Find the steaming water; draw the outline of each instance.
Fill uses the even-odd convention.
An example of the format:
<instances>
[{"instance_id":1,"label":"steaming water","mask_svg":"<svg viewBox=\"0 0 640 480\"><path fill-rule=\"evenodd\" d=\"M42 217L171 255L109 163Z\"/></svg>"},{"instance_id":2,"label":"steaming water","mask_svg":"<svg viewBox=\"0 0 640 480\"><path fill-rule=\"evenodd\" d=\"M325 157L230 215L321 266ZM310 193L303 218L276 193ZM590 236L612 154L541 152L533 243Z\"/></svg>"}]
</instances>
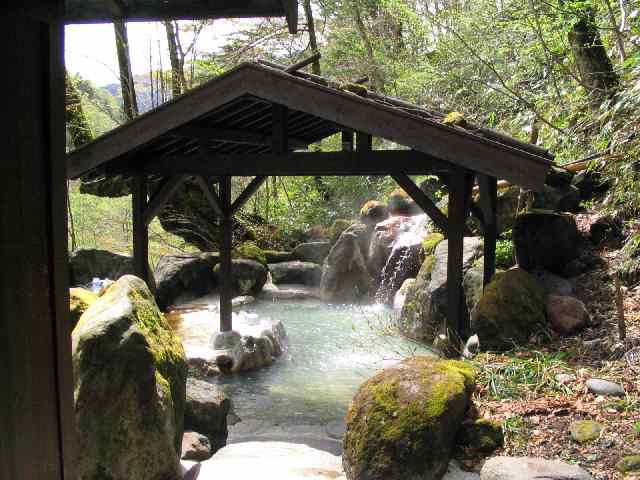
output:
<instances>
[{"instance_id":1,"label":"steaming water","mask_svg":"<svg viewBox=\"0 0 640 480\"><path fill-rule=\"evenodd\" d=\"M240 308L253 317L280 319L284 324L289 340L289 350L271 366L260 370L213 379L233 401L235 413L243 420L229 428L229 443L256 440L276 440L304 443L340 454L343 429L343 420L351 400L360 384L379 370L413 354L430 355L428 350L394 334L384 334L391 324L391 309L381 306L328 305L316 300L292 300L273 302L262 301ZM187 330L186 341L192 348L211 337L197 314L193 321L193 334L188 336L190 325L182 325L181 330ZM182 322L188 322L189 315L184 315Z\"/></svg>"}]
</instances>

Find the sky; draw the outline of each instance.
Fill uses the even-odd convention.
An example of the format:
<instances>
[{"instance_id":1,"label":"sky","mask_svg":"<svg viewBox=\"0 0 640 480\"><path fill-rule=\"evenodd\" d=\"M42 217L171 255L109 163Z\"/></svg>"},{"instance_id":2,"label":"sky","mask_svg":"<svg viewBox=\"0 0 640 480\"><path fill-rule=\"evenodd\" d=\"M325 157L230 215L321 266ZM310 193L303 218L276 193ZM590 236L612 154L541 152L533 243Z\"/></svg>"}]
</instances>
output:
<instances>
[{"instance_id":1,"label":"sky","mask_svg":"<svg viewBox=\"0 0 640 480\"><path fill-rule=\"evenodd\" d=\"M67 69L70 74L78 74L100 86L119 82L117 58L115 44L115 38L112 24L92 24L90 25L67 25L65 32L65 60ZM166 70L169 66L169 62L165 28L160 22L133 22L128 24L128 34L133 75L148 73L150 65L150 48L155 69L159 67L160 49L162 57L162 64ZM234 31L241 20L217 20L203 29L197 43L197 52L212 52L224 43L227 36ZM188 33L181 33L181 39L184 47L190 44L192 36Z\"/></svg>"}]
</instances>

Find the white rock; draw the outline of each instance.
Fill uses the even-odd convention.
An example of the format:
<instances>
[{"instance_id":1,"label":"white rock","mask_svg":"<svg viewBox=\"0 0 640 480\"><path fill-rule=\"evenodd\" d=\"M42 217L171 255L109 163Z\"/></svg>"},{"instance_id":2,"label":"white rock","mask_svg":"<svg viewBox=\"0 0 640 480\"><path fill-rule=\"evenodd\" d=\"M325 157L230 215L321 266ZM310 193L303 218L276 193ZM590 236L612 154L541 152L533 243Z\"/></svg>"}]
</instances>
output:
<instances>
[{"instance_id":1,"label":"white rock","mask_svg":"<svg viewBox=\"0 0 640 480\"><path fill-rule=\"evenodd\" d=\"M261 480L345 480L340 457L300 444L277 442L246 442L229 445L220 450L210 459L202 462L198 480L243 479L259 478ZM185 473L194 464L182 461Z\"/></svg>"}]
</instances>

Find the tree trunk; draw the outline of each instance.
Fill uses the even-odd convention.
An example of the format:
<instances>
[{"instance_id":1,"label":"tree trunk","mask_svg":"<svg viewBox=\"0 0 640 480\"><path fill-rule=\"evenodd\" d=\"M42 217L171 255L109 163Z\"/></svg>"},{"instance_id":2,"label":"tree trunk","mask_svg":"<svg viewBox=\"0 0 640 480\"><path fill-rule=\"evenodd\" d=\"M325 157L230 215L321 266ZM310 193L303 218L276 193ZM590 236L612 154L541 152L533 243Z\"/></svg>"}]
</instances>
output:
<instances>
[{"instance_id":1,"label":"tree trunk","mask_svg":"<svg viewBox=\"0 0 640 480\"><path fill-rule=\"evenodd\" d=\"M311 0L304 0L303 4L306 18L307 22L309 38L309 42L312 54L316 54L320 51L318 49L315 25L311 4ZM319 60L315 60L312 65L312 73L316 75L321 75L321 69Z\"/></svg>"},{"instance_id":2,"label":"tree trunk","mask_svg":"<svg viewBox=\"0 0 640 480\"><path fill-rule=\"evenodd\" d=\"M372 43L363 20L358 0L352 0L353 12L357 30L364 44L367 54L370 66L373 86L375 90L382 92L384 91L384 81L378 65L376 61Z\"/></svg>"},{"instance_id":3,"label":"tree trunk","mask_svg":"<svg viewBox=\"0 0 640 480\"><path fill-rule=\"evenodd\" d=\"M568 34L568 38L583 85L592 92L601 97L605 97L615 89L618 83L618 79L611 62L604 47L591 10L587 9L579 17L572 27Z\"/></svg>"},{"instance_id":4,"label":"tree trunk","mask_svg":"<svg viewBox=\"0 0 640 480\"><path fill-rule=\"evenodd\" d=\"M92 141L93 135L91 128L85 115L83 109L80 96L71 77L65 71L66 87L66 94L65 117L70 144L73 148L77 148Z\"/></svg>"},{"instance_id":5,"label":"tree trunk","mask_svg":"<svg viewBox=\"0 0 640 480\"><path fill-rule=\"evenodd\" d=\"M127 119L131 120L138 115L138 108L133 77L131 67L127 30L126 23L120 19L113 22L116 40L116 47L120 73L120 79L123 101L125 115Z\"/></svg>"},{"instance_id":6,"label":"tree trunk","mask_svg":"<svg viewBox=\"0 0 640 480\"><path fill-rule=\"evenodd\" d=\"M175 98L184 92L185 86L183 83L184 73L182 72L182 64L179 57L176 36L177 38L177 32L172 21L164 21L163 23L165 27L167 38L172 75L172 97Z\"/></svg>"}]
</instances>

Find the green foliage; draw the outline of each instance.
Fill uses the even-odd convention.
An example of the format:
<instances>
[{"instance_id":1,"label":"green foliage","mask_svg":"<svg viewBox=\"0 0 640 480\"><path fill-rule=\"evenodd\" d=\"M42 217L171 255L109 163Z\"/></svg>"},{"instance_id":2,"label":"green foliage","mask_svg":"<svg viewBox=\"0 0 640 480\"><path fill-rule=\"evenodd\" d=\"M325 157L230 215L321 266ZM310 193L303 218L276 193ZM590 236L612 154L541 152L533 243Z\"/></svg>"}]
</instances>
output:
<instances>
[{"instance_id":1,"label":"green foliage","mask_svg":"<svg viewBox=\"0 0 640 480\"><path fill-rule=\"evenodd\" d=\"M496 243L496 265L498 268L505 269L511 268L515 264L514 255L514 248L513 241L509 239L510 240L498 240Z\"/></svg>"}]
</instances>

